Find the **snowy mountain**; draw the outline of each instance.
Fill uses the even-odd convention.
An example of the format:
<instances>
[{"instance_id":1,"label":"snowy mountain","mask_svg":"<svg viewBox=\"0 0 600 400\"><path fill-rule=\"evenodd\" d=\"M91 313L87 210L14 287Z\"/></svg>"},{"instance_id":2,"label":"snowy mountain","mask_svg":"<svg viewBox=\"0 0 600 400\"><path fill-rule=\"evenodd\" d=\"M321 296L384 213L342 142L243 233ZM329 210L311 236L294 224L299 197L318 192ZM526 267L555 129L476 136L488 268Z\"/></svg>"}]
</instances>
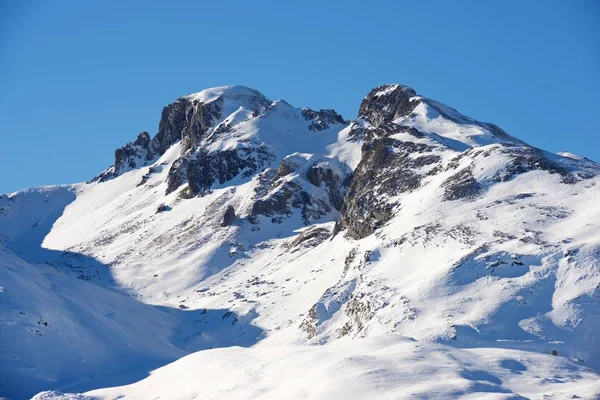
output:
<instances>
[{"instance_id":1,"label":"snowy mountain","mask_svg":"<svg viewBox=\"0 0 600 400\"><path fill-rule=\"evenodd\" d=\"M146 131L115 152L115 163L88 183L30 189L0 196L0 395L20 399L37 394L36 399L273 398L600 398L600 194L600 164L569 153L552 154L528 145L494 125L474 120L403 85L383 85L372 90L363 100L356 119L348 122L333 110L296 109L283 100L271 101L255 90L240 86L214 88L180 98L163 109L158 132L152 138Z\"/></svg>"}]
</instances>

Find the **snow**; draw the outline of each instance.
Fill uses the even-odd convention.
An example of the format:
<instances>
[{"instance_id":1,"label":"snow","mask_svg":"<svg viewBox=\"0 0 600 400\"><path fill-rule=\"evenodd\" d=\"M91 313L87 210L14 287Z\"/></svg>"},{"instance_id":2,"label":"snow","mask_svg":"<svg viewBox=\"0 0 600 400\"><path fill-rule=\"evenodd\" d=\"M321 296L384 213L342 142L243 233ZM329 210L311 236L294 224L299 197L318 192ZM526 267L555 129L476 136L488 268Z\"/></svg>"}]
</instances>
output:
<instances>
[{"instance_id":1,"label":"snow","mask_svg":"<svg viewBox=\"0 0 600 400\"><path fill-rule=\"evenodd\" d=\"M563 157L565 157L577 160L585 160L586 158L582 156L571 152L563 151L562 152L558 152L557 154Z\"/></svg>"},{"instance_id":2,"label":"snow","mask_svg":"<svg viewBox=\"0 0 600 400\"><path fill-rule=\"evenodd\" d=\"M395 204L394 218L368 238L353 240L341 233L316 245L291 247L301 233L318 228L331 232L339 214L335 209L307 227L297 210L276 223L262 215L256 224L247 220L261 184L259 177L238 177L212 188L205 196L183 199L177 190L165 196L169 169L182 153L178 142L151 165L136 168L106 182L29 189L0 198L0 396L27 398L42 390L86 393L79 395L44 392L36 399L145 398L442 398L598 398L600 394L600 317L598 306L600 279L600 178L595 176L566 185L559 174L536 169L499 182L496 178L512 160L500 150L503 143L523 144L428 98L409 116L394 122L425 132L423 139L401 132L391 138L431 145L443 168L425 177L419 189L384 199ZM267 168L277 169L282 161L295 167L283 180L295 183L315 198L326 198L324 189L309 184L305 173L316 163L344 177L360 164L362 140L350 136L354 127L369 128L365 121L332 125L327 129L314 132L300 110L281 100L272 102L250 88L230 86L205 90L189 97L205 103L223 100L223 114L199 146L211 152L266 145L275 157ZM484 189L476 198L444 201L444 181L467 168ZM569 171L598 172L596 163L562 154L546 156ZM232 226L220 227L223 214L230 205L238 217ZM265 107L255 114L256 98ZM315 328L312 336L300 326Z\"/></svg>"},{"instance_id":3,"label":"snow","mask_svg":"<svg viewBox=\"0 0 600 400\"><path fill-rule=\"evenodd\" d=\"M3 287L0 304L0 323L2 327L0 374L2 381L2 396L20 398L25 393L34 393L50 386L82 390L118 380L127 381L124 377L129 375L129 379L141 378L140 369L151 369L182 356L185 352L174 348L166 339L170 330L177 326L178 321L168 313L145 305L126 295L102 288L96 285L58 273L52 267L33 267L0 246L0 281ZM86 380L93 381L94 385L84 384Z\"/></svg>"},{"instance_id":4,"label":"snow","mask_svg":"<svg viewBox=\"0 0 600 400\"><path fill-rule=\"evenodd\" d=\"M383 337L339 341L331 345L310 347L289 345L266 347L216 349L187 356L168 366L155 371L147 378L133 385L104 389L88 392L89 399L141 399L155 398L178 399L200 398L207 399L306 399L329 399L334 398L355 399L444 399L453 398L490 399L532 398L545 399L591 398L600 395L596 373L571 361L552 356L516 351L502 351L486 348L470 350L455 349L449 346L419 342L398 336L390 335ZM36 396L35 399L71 399L71 397L48 393Z\"/></svg>"},{"instance_id":5,"label":"snow","mask_svg":"<svg viewBox=\"0 0 600 400\"><path fill-rule=\"evenodd\" d=\"M374 94L374 97L378 97L387 95L387 94L391 93L395 90L401 85L398 84L394 84L392 85L387 85L384 89L380 90Z\"/></svg>"},{"instance_id":6,"label":"snow","mask_svg":"<svg viewBox=\"0 0 600 400\"><path fill-rule=\"evenodd\" d=\"M455 150L463 151L472 147L483 146L498 143L506 143L523 144L525 143L504 133L500 134L492 129L489 124L479 122L463 115L454 109L434 100L419 96L414 96L410 101L420 101L410 115L399 118L394 122L399 125L416 128L427 136Z\"/></svg>"},{"instance_id":7,"label":"snow","mask_svg":"<svg viewBox=\"0 0 600 400\"><path fill-rule=\"evenodd\" d=\"M261 93L251 88L239 85L231 85L227 86L224 86L209 88L196 93L191 94L185 97L205 103L208 103L216 100L221 97L225 98L225 99L241 103L246 103L257 97L261 97L266 99Z\"/></svg>"}]
</instances>

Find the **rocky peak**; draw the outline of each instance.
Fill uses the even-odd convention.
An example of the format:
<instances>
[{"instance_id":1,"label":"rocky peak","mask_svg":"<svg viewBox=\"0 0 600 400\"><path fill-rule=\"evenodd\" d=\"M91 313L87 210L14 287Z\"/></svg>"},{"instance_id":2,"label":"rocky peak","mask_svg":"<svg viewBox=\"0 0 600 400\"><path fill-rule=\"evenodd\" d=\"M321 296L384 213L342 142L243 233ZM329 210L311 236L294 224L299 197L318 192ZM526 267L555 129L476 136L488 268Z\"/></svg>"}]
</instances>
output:
<instances>
[{"instance_id":1,"label":"rocky peak","mask_svg":"<svg viewBox=\"0 0 600 400\"><path fill-rule=\"evenodd\" d=\"M149 159L149 155L148 151L150 143L150 135L145 130L144 132L139 133L135 141L128 143L124 146L116 150L115 151L115 171L116 173L125 168L133 168L137 167L139 163Z\"/></svg>"},{"instance_id":2,"label":"rocky peak","mask_svg":"<svg viewBox=\"0 0 600 400\"><path fill-rule=\"evenodd\" d=\"M182 97L164 107L159 125L159 130L152 142L152 149L158 155L162 155L173 143L182 140L182 153L196 146L202 138L206 136L212 129L226 130L232 121L227 118L239 117L238 114L243 114L241 119L245 119L259 115L271 104L270 100L256 90L242 86L223 86L204 90L200 92Z\"/></svg>"},{"instance_id":3,"label":"rocky peak","mask_svg":"<svg viewBox=\"0 0 600 400\"><path fill-rule=\"evenodd\" d=\"M219 132L227 131L233 123L255 117L263 113L273 102L256 90L242 86L222 86L208 89L182 97L167 105L163 108L157 134L152 139L147 131L140 133L135 141L128 143L115 151L115 164L96 177L91 181L103 181L114 178L128 169L139 167L147 161L152 160L164 154L169 147L178 141L182 143L182 153L186 153L197 146L201 140L214 131Z\"/></svg>"},{"instance_id":4,"label":"rocky peak","mask_svg":"<svg viewBox=\"0 0 600 400\"><path fill-rule=\"evenodd\" d=\"M146 161L151 160L153 156L149 146L151 142L150 135L145 130L144 132L139 133L135 141L127 144L115 150L115 160L114 165L104 171L93 179L92 181L98 181L102 182L112 178L127 170L142 166Z\"/></svg>"},{"instance_id":5,"label":"rocky peak","mask_svg":"<svg viewBox=\"0 0 600 400\"><path fill-rule=\"evenodd\" d=\"M414 89L400 84L386 84L375 88L365 97L361 103L358 114L359 118L365 119L375 127L385 123L389 123L398 118L410 114L419 103L419 99L413 99L417 95Z\"/></svg>"}]
</instances>

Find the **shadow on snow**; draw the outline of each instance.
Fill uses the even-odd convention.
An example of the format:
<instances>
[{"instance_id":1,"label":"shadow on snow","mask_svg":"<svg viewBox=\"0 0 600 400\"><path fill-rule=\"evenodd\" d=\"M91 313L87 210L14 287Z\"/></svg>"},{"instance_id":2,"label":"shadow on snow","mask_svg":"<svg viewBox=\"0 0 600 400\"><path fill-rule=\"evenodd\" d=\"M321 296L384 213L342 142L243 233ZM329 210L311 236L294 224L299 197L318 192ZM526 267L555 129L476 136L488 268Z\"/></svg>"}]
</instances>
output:
<instances>
[{"instance_id":1,"label":"shadow on snow","mask_svg":"<svg viewBox=\"0 0 600 400\"><path fill-rule=\"evenodd\" d=\"M257 313L240 316L228 309L207 309L193 310L143 304L117 285L108 266L91 257L79 253L46 249L42 247L43 240L63 213L66 206L75 199L74 193L63 205L45 216L42 220L29 227L18 237L6 243L7 247L22 259L32 264L56 269L63 276L69 275L73 278L98 283L98 286L115 293L118 299L115 303L138 310L144 314L146 309L150 317L159 319L161 324L168 320L170 330L165 348L153 354L146 354L134 351L119 353L119 347L115 346L103 363L97 365L93 373L78 374L77 370L67 372L54 382L49 382L40 378L33 378L26 373L20 377L18 372L12 371L13 378L5 395L15 398L28 398L42 390L56 390L66 392L83 392L103 387L119 386L134 383L148 376L150 372L193 352L213 348L236 346L248 347L258 342L262 338L263 330L251 324ZM98 320L98 316L79 304L72 302L68 304L77 311L71 317L91 332L100 331L103 326ZM107 343L115 342L122 346L118 337L102 337ZM119 311L103 313L102 318L110 318ZM71 343L63 343L68 352ZM26 224L31 220L25 219L19 223ZM152 321L146 321L146 326L152 326ZM73 351L77 352L79 346L75 345Z\"/></svg>"}]
</instances>

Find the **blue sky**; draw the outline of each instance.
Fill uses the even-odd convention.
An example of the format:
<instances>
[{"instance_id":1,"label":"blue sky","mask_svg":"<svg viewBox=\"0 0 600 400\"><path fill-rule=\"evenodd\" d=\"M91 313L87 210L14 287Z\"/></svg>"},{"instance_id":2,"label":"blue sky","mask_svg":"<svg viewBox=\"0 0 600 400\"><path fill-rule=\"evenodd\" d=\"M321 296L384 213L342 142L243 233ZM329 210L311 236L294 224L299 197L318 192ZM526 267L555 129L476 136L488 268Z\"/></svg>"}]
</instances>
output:
<instances>
[{"instance_id":1,"label":"blue sky","mask_svg":"<svg viewBox=\"0 0 600 400\"><path fill-rule=\"evenodd\" d=\"M86 181L111 164L115 150L143 130L156 134L162 107L180 96L214 86L240 84L256 88L273 100L283 98L297 107L334 108L348 118L354 118L361 100L372 87L385 83L402 83L413 87L420 94L437 99L476 119L492 122L525 141L554 152L568 150L600 161L600 98L600 3L593 0L567 1L374 1L370 2L338 1L266 2L230 1L26 1L9 0L0 2L0 194L39 185Z\"/></svg>"}]
</instances>

